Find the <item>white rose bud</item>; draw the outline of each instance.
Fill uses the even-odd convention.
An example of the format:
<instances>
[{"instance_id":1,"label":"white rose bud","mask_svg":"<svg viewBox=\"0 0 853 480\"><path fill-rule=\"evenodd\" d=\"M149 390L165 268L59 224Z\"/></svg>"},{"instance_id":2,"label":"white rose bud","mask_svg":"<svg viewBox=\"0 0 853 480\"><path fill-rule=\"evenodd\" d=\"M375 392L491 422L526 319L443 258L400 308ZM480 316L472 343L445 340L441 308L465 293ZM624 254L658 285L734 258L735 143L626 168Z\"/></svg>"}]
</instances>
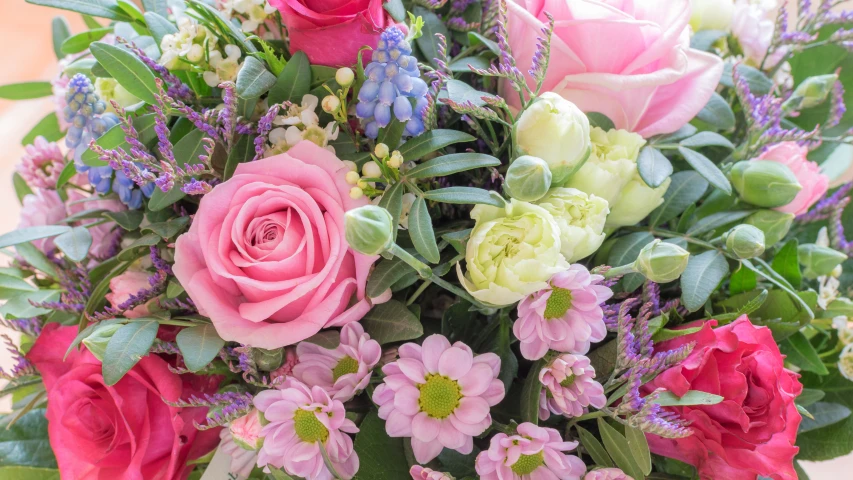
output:
<instances>
[{"instance_id":1,"label":"white rose bud","mask_svg":"<svg viewBox=\"0 0 853 480\"><path fill-rule=\"evenodd\" d=\"M507 171L505 177L505 185L510 196L523 201L533 202L543 197L549 191L552 181L552 174L546 162L540 158L527 155L518 158L512 162Z\"/></svg>"},{"instance_id":2,"label":"white rose bud","mask_svg":"<svg viewBox=\"0 0 853 480\"><path fill-rule=\"evenodd\" d=\"M351 248L360 253L367 255L377 255L388 249L393 243L393 234L395 222L390 213L384 208L372 205L366 205L349 211L345 212L345 233L346 239Z\"/></svg>"},{"instance_id":3,"label":"white rose bud","mask_svg":"<svg viewBox=\"0 0 853 480\"><path fill-rule=\"evenodd\" d=\"M666 283L678 279L686 268L689 258L689 252L677 245L656 239L654 241L646 245L640 252L637 259L634 263L634 268L648 279L656 283Z\"/></svg>"},{"instance_id":4,"label":"white rose bud","mask_svg":"<svg viewBox=\"0 0 853 480\"><path fill-rule=\"evenodd\" d=\"M536 204L552 214L561 231L561 252L571 264L586 257L598 250L606 236L603 231L609 210L607 201L601 198L573 188L556 188L550 190L546 196L540 200Z\"/></svg>"}]
</instances>

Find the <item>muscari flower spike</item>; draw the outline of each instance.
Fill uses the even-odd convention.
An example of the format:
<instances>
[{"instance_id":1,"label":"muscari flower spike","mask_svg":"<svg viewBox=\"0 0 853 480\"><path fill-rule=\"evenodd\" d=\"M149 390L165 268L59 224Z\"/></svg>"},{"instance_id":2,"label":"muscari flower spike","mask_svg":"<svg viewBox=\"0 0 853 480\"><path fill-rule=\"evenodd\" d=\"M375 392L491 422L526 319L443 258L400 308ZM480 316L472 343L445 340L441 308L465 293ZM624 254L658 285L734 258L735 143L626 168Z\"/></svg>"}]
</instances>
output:
<instances>
[{"instance_id":1,"label":"muscari flower spike","mask_svg":"<svg viewBox=\"0 0 853 480\"><path fill-rule=\"evenodd\" d=\"M412 50L402 31L397 26L391 26L382 33L377 48L373 53L372 60L365 69L366 80L359 92L356 116L364 121L366 136L376 139L379 129L388 126L392 120L392 114L398 121L406 123L405 133L412 136L420 135L424 130L423 114L427 106L427 85L420 77L417 61L411 54Z\"/></svg>"}]
</instances>

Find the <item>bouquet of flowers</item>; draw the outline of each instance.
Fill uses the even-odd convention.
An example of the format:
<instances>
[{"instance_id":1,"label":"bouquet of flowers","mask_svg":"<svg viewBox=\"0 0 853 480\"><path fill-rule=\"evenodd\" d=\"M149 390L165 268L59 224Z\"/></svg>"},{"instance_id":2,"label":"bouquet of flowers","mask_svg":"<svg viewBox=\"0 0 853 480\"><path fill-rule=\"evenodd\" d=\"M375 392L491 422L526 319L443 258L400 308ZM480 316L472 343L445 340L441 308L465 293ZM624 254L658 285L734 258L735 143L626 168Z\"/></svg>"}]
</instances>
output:
<instances>
[{"instance_id":1,"label":"bouquet of flowers","mask_svg":"<svg viewBox=\"0 0 853 480\"><path fill-rule=\"evenodd\" d=\"M52 80L0 86L0 98L23 99L53 96L57 108L32 129L12 183L23 206L19 229L0 236L2 325L21 332L20 346L5 337L16 364L1 374L15 407L0 428L0 477L14 479L183 479L432 480L805 479L797 460L824 460L853 452L853 280L845 229L852 227L850 167L853 115L844 108L853 93L853 12L839 10L836 2L801 0L795 9L772 0L26 0L65 11L52 21L60 74ZM72 33L64 15L81 13L89 30Z\"/></svg>"}]
</instances>

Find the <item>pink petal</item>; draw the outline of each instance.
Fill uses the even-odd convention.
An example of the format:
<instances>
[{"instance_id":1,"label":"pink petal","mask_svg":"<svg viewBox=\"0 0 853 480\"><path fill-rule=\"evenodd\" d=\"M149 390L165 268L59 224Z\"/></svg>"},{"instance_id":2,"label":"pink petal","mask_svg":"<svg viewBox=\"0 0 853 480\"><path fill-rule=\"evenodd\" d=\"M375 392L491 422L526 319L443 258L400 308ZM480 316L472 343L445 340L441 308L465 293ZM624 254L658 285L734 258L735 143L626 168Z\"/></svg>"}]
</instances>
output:
<instances>
[{"instance_id":1,"label":"pink petal","mask_svg":"<svg viewBox=\"0 0 853 480\"><path fill-rule=\"evenodd\" d=\"M424 412L419 412L413 419L412 427L414 437L422 441L427 442L433 441L439 434L441 427L441 421L431 417Z\"/></svg>"},{"instance_id":2,"label":"pink petal","mask_svg":"<svg viewBox=\"0 0 853 480\"><path fill-rule=\"evenodd\" d=\"M487 390L493 377L491 368L485 364L481 363L479 364L474 364L466 375L459 380L463 395L468 396L478 396Z\"/></svg>"},{"instance_id":3,"label":"pink petal","mask_svg":"<svg viewBox=\"0 0 853 480\"><path fill-rule=\"evenodd\" d=\"M438 372L442 375L446 376L456 381L469 372L473 363L473 358L471 354L462 349L455 347L451 347L441 354L439 361L439 367Z\"/></svg>"},{"instance_id":4,"label":"pink petal","mask_svg":"<svg viewBox=\"0 0 853 480\"><path fill-rule=\"evenodd\" d=\"M427 372L424 366L424 364L416 360L408 358L401 358L396 363L404 375L413 381L420 384L426 383L424 377Z\"/></svg>"},{"instance_id":5,"label":"pink petal","mask_svg":"<svg viewBox=\"0 0 853 480\"><path fill-rule=\"evenodd\" d=\"M420 393L418 389L412 386L405 386L396 392L394 400L394 407L406 415L411 416L417 414L420 410L418 402Z\"/></svg>"},{"instance_id":6,"label":"pink petal","mask_svg":"<svg viewBox=\"0 0 853 480\"><path fill-rule=\"evenodd\" d=\"M437 334L433 334L425 339L422 346L423 363L429 373L437 373L439 370L439 360L444 351L452 347L446 337Z\"/></svg>"},{"instance_id":7,"label":"pink petal","mask_svg":"<svg viewBox=\"0 0 853 480\"><path fill-rule=\"evenodd\" d=\"M489 413L489 404L483 398L477 397L465 397L460 400L459 405L454 412L454 415L460 420L469 424L474 424L482 421Z\"/></svg>"}]
</instances>

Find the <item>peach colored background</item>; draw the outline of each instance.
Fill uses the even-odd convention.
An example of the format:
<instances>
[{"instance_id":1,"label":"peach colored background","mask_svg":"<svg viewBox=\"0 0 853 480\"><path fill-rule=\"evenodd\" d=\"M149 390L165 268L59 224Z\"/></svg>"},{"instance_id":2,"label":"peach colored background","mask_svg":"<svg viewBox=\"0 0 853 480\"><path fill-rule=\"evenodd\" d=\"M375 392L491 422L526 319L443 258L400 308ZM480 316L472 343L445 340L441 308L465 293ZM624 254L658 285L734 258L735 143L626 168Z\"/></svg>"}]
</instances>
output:
<instances>
[{"instance_id":1,"label":"peach colored background","mask_svg":"<svg viewBox=\"0 0 853 480\"><path fill-rule=\"evenodd\" d=\"M70 22L75 33L82 30L83 25L79 15L27 4L22 0L0 0L0 85L30 80L49 80L57 73L56 60L52 47L50 22L54 15L63 14ZM15 228L20 208L10 181L11 176L22 152L20 140L34 124L52 109L51 99L16 102L0 100L0 235ZM851 478L849 472L853 471L853 455L828 462L814 463L807 462L805 467L813 480ZM8 367L9 360L4 348L0 348L0 366ZM0 401L0 411L7 410L10 404Z\"/></svg>"}]
</instances>

